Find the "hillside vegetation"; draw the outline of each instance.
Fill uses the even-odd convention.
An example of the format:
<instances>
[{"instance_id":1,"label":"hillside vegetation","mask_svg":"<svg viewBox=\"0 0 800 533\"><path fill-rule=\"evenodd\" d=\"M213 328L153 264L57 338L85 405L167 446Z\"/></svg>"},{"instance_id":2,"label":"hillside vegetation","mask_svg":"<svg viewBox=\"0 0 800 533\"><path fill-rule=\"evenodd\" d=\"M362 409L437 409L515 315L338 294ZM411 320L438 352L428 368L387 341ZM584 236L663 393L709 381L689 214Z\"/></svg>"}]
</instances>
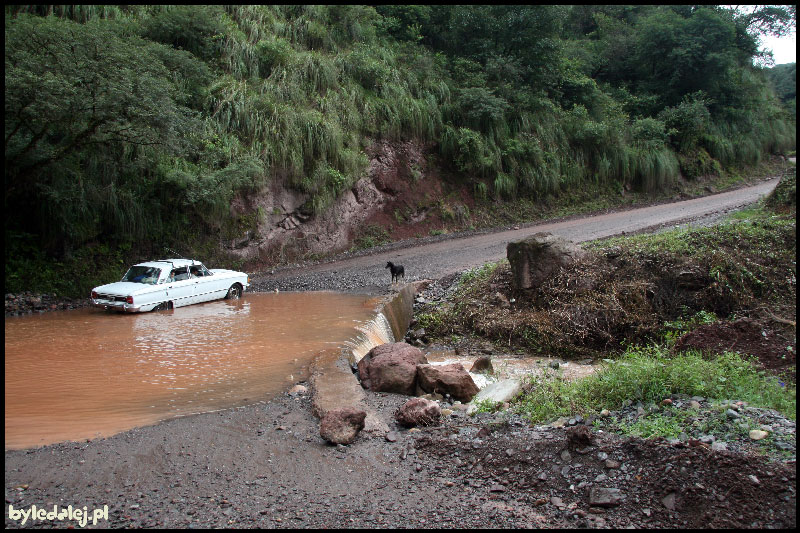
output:
<instances>
[{"instance_id":1,"label":"hillside vegetation","mask_svg":"<svg viewBox=\"0 0 800 533\"><path fill-rule=\"evenodd\" d=\"M305 195L308 216L321 213L368 172L367 147L379 140L414 140L434 147L435 163L479 198L501 202L530 201L598 186L655 193L681 178L691 179L759 163L766 155L793 150L797 141L793 101L782 88L780 101L762 69L753 65L761 34L783 34L795 27L795 8L765 6L746 14L719 6L178 6L7 6L5 22L5 190L6 291L28 289L84 294L99 265L119 271L128 260L164 254L165 245L213 256L244 221L230 209L234 197L251 195L276 181ZM68 280L59 272L84 268Z\"/></svg>"}]
</instances>

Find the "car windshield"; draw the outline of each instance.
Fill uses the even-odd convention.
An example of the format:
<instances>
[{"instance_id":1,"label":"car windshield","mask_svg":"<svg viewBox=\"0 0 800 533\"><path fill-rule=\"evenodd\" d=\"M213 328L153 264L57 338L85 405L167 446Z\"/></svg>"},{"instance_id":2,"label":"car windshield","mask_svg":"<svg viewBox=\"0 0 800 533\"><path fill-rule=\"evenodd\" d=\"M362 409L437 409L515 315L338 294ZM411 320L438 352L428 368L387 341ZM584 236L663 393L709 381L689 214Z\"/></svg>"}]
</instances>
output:
<instances>
[{"instance_id":1,"label":"car windshield","mask_svg":"<svg viewBox=\"0 0 800 533\"><path fill-rule=\"evenodd\" d=\"M138 266L132 266L122 279L123 282L131 282L147 284L156 284L160 275L160 269L154 267Z\"/></svg>"}]
</instances>

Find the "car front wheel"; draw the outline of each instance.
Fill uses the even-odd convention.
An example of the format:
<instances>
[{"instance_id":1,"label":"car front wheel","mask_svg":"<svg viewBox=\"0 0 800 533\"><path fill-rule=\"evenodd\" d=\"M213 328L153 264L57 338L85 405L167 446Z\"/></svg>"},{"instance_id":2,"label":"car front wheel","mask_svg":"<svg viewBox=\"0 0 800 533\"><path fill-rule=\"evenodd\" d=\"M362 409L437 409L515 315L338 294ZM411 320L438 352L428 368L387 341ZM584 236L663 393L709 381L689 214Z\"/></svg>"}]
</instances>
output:
<instances>
[{"instance_id":1,"label":"car front wheel","mask_svg":"<svg viewBox=\"0 0 800 533\"><path fill-rule=\"evenodd\" d=\"M240 299L242 294L242 288L239 284L235 284L230 287L228 292L225 299Z\"/></svg>"}]
</instances>

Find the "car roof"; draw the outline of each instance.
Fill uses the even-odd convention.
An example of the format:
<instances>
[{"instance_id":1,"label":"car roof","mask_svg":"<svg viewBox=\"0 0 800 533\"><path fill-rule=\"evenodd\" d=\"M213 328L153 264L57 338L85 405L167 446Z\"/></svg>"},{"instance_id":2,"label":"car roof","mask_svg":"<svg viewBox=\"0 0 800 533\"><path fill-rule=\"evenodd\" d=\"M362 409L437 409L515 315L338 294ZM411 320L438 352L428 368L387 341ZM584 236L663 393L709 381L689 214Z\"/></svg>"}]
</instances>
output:
<instances>
[{"instance_id":1,"label":"car roof","mask_svg":"<svg viewBox=\"0 0 800 533\"><path fill-rule=\"evenodd\" d=\"M187 259L163 259L136 264L135 266L143 266L161 268L165 268L169 267L173 268L193 265L197 265L202 264L198 261Z\"/></svg>"}]
</instances>

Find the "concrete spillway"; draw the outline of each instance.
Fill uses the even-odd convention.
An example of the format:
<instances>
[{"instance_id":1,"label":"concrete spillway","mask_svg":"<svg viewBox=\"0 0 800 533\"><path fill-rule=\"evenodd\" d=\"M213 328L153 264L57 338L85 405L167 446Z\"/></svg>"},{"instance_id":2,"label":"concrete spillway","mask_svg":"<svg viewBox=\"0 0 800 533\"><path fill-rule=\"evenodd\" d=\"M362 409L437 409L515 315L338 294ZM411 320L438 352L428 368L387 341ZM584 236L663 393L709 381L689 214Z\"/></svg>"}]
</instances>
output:
<instances>
[{"instance_id":1,"label":"concrete spillway","mask_svg":"<svg viewBox=\"0 0 800 533\"><path fill-rule=\"evenodd\" d=\"M360 334L354 339L347 342L344 350L331 350L319 355L311 369L312 408L315 415L321 419L330 410L346 407L357 407L365 410L367 414L365 430L380 434L388 431L388 427L366 404L364 391L352 371L351 365L357 363L372 347L404 338L413 314L413 299L417 290L413 284L407 284L397 293L391 296L378 306L375 317L360 327Z\"/></svg>"}]
</instances>

